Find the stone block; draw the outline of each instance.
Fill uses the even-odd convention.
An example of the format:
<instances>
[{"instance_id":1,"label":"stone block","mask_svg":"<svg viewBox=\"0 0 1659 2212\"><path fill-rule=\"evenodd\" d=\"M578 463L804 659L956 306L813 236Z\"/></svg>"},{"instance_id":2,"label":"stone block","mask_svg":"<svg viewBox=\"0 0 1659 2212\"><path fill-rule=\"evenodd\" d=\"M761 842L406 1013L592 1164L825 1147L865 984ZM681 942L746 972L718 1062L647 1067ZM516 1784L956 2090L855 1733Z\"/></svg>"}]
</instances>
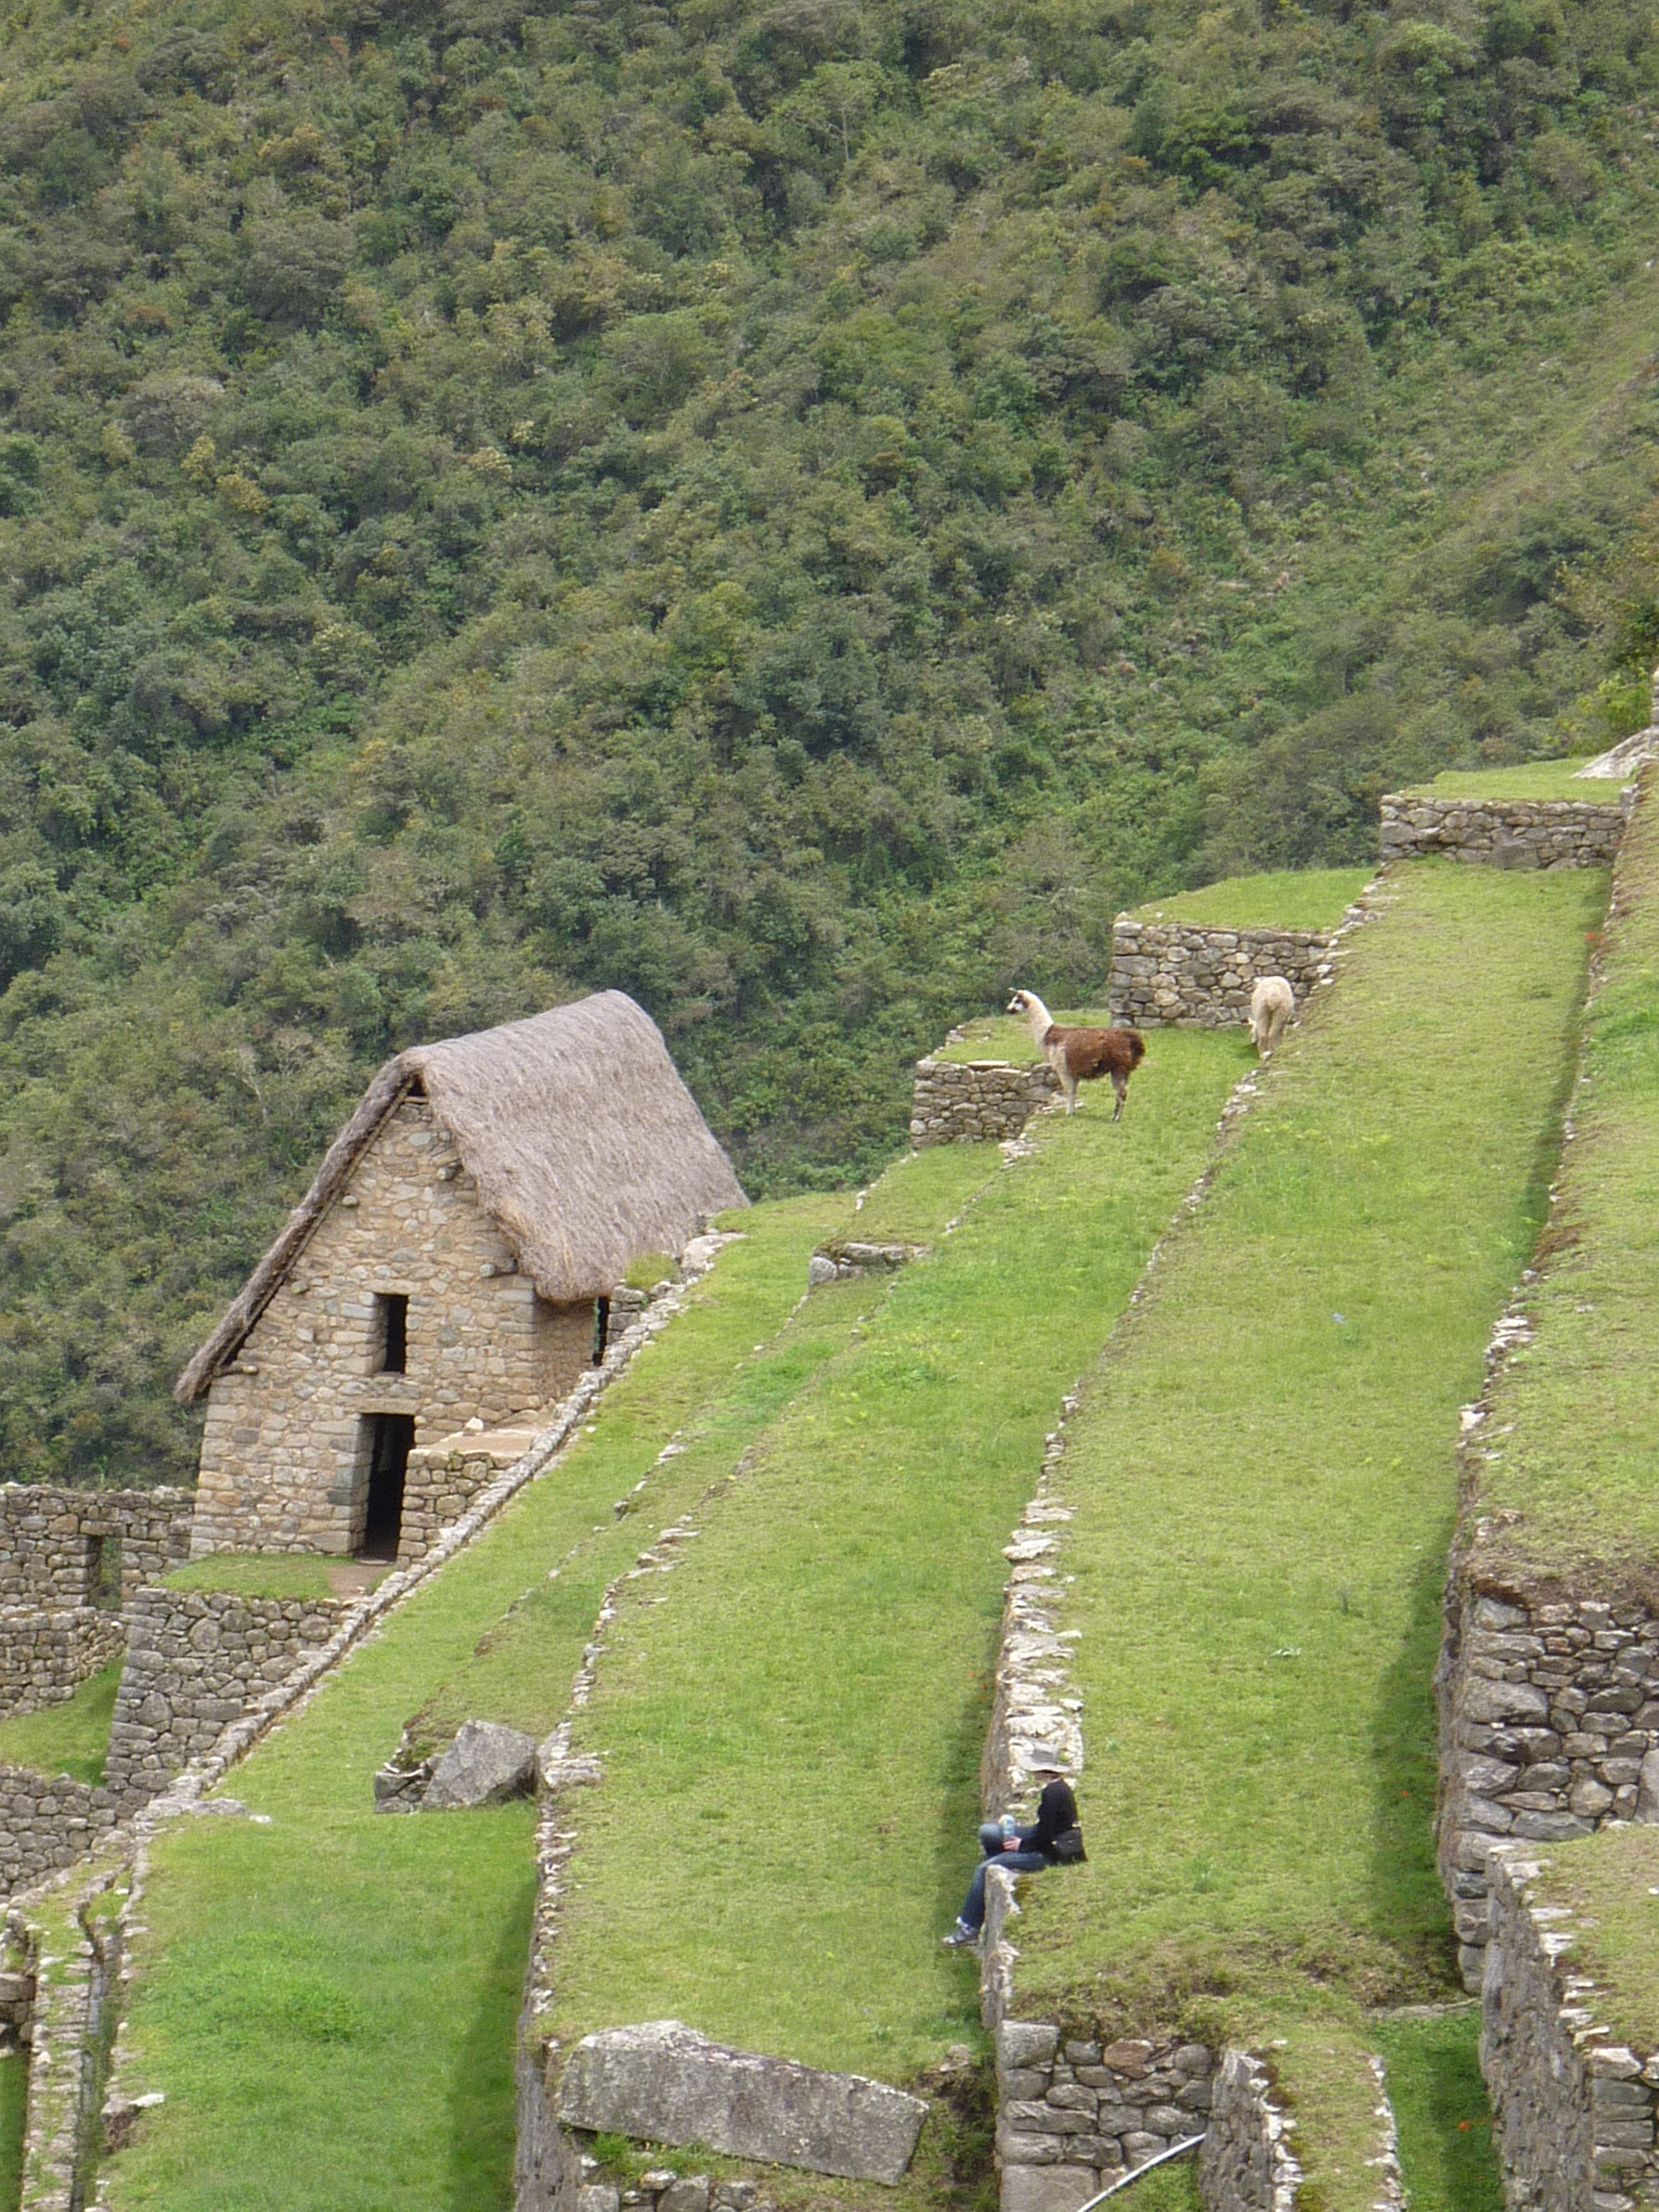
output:
<instances>
[{"instance_id":1,"label":"stone block","mask_svg":"<svg viewBox=\"0 0 1659 2212\"><path fill-rule=\"evenodd\" d=\"M455 1809L496 1804L530 1794L534 1788L537 1747L534 1738L500 1723L468 1720L438 1761L422 1800L422 1810ZM684 2138L662 2137L671 2142Z\"/></svg>"},{"instance_id":2,"label":"stone block","mask_svg":"<svg viewBox=\"0 0 1659 2212\"><path fill-rule=\"evenodd\" d=\"M1077 2212L1097 2192L1101 2184L1093 2166L1006 2166L1001 2176L1000 2212Z\"/></svg>"},{"instance_id":3,"label":"stone block","mask_svg":"<svg viewBox=\"0 0 1659 2212\"><path fill-rule=\"evenodd\" d=\"M997 2056L1000 2069L1006 2069L1051 2066L1059 2045L1058 2028L1043 2023L1004 2021L997 2029ZM1110 2063L1109 2055L1104 2055L1104 2063Z\"/></svg>"},{"instance_id":4,"label":"stone block","mask_svg":"<svg viewBox=\"0 0 1659 2212\"><path fill-rule=\"evenodd\" d=\"M927 2108L923 2100L865 2077L829 2072L714 2044L678 2021L663 2021L606 2030L583 2039L570 2054L560 2081L556 2108L563 2123L668 2143L702 2143L720 2153L855 2179L896 2184L909 2165Z\"/></svg>"}]
</instances>

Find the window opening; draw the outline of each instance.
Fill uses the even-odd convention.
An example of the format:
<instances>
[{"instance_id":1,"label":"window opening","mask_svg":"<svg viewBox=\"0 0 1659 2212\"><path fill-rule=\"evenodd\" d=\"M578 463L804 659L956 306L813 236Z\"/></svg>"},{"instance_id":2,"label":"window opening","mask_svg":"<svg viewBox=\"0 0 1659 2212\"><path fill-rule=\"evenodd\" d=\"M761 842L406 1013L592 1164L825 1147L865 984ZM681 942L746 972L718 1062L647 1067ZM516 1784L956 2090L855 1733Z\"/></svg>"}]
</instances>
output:
<instances>
[{"instance_id":1,"label":"window opening","mask_svg":"<svg viewBox=\"0 0 1659 2212\"><path fill-rule=\"evenodd\" d=\"M602 1364L607 1347L610 1320L611 1301L608 1297L601 1297L595 1299L592 1364L596 1368Z\"/></svg>"},{"instance_id":2,"label":"window opening","mask_svg":"<svg viewBox=\"0 0 1659 2212\"><path fill-rule=\"evenodd\" d=\"M379 1355L379 1372L404 1374L407 1367L407 1335L409 1297L402 1294L383 1294L375 1297L376 1340Z\"/></svg>"},{"instance_id":3,"label":"window opening","mask_svg":"<svg viewBox=\"0 0 1659 2212\"><path fill-rule=\"evenodd\" d=\"M86 1586L88 1602L101 1611L119 1611L122 1602L122 1544L119 1536L89 1538L88 1541L87 1575Z\"/></svg>"},{"instance_id":4,"label":"window opening","mask_svg":"<svg viewBox=\"0 0 1659 2212\"><path fill-rule=\"evenodd\" d=\"M363 1440L368 1468L365 1520L357 1555L368 1559L395 1561L398 1549L407 1463L414 1438L414 1419L409 1414L380 1413L362 1417L367 1433Z\"/></svg>"}]
</instances>

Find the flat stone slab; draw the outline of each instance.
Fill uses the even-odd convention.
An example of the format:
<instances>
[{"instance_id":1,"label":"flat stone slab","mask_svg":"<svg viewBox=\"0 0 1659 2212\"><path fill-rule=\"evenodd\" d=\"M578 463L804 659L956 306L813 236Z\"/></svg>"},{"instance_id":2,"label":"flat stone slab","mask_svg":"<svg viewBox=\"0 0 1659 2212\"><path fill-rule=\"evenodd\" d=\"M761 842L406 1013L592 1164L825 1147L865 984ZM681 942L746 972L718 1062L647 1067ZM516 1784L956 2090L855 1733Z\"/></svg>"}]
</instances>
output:
<instances>
[{"instance_id":1,"label":"flat stone slab","mask_svg":"<svg viewBox=\"0 0 1659 2212\"><path fill-rule=\"evenodd\" d=\"M565 2124L678 2145L700 2145L725 2154L894 2185L908 2167L927 2109L925 2101L867 2077L833 2073L719 2045L672 2020L618 2027L586 2036L572 2051L559 2082L558 2116Z\"/></svg>"},{"instance_id":2,"label":"flat stone slab","mask_svg":"<svg viewBox=\"0 0 1659 2212\"><path fill-rule=\"evenodd\" d=\"M422 1801L422 1809L449 1809L499 1804L529 1794L535 1785L536 1740L504 1724L470 1720L465 1722L438 1762Z\"/></svg>"}]
</instances>

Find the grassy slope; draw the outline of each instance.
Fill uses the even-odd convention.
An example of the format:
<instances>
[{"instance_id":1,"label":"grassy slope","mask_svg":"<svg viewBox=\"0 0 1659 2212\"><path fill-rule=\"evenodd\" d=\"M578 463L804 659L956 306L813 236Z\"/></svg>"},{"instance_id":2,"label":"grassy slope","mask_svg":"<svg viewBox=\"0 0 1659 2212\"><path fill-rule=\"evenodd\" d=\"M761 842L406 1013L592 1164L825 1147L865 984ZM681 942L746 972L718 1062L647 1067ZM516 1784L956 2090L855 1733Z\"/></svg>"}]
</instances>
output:
<instances>
[{"instance_id":1,"label":"grassy slope","mask_svg":"<svg viewBox=\"0 0 1659 2212\"><path fill-rule=\"evenodd\" d=\"M767 1405L769 1360L797 1358L785 1318L798 1299L811 1246L850 1216L845 1198L817 1198L756 1209L686 1315L605 1395L588 1436L356 1653L307 1708L236 1772L236 1794L273 1819L267 1828L232 1821L188 1824L158 1840L130 2028L136 2077L168 2093L141 2143L113 2164L112 2203L181 2212L217 2212L228 2200L255 2212L345 2212L346 2207L483 2208L504 2203L510 2159L509 2050L524 1963L533 1873L529 1806L453 1818L379 1819L370 1812L369 1778L422 1699L467 1669L480 1637L558 1565L556 1616L537 1641L537 1707L514 1715L544 1727L562 1707L603 1588L639 1548L639 1525L611 1513L672 1435L728 1419L734 1403ZM649 1478L665 1516L701 1485L690 1452ZM963 1153L953 1164L966 1185L995 1158Z\"/></svg>"},{"instance_id":2,"label":"grassy slope","mask_svg":"<svg viewBox=\"0 0 1659 2212\"><path fill-rule=\"evenodd\" d=\"M1659 1541L1659 1455L1652 1421L1654 1362L1659 1354L1659 810L1650 789L1628 832L1617 872L1620 914L1607 934L1602 981L1589 1008L1582 1088L1575 1103L1576 1136L1564 1164L1551 1261L1528 1296L1535 1330L1530 1352L1508 1363L1494 1385L1492 1430L1514 1427L1498 1457L1483 1467L1478 1492L1486 1514L1516 1516L1482 1556L1521 1572L1574 1566L1589 1559L1646 1571Z\"/></svg>"},{"instance_id":3,"label":"grassy slope","mask_svg":"<svg viewBox=\"0 0 1659 2212\"><path fill-rule=\"evenodd\" d=\"M1479 2063L1480 2010L1472 2005L1432 2019L1395 2019L1371 2024L1368 2038L1386 2064L1388 2090L1398 2125L1401 2159L1413 2212L1503 2212L1504 2197L1494 2146L1492 2114Z\"/></svg>"},{"instance_id":4,"label":"grassy slope","mask_svg":"<svg viewBox=\"0 0 1659 2212\"><path fill-rule=\"evenodd\" d=\"M0 2057L0 2212L16 2212L21 2186L23 2144L27 2117L27 2061L21 2053Z\"/></svg>"},{"instance_id":5,"label":"grassy slope","mask_svg":"<svg viewBox=\"0 0 1659 2212\"><path fill-rule=\"evenodd\" d=\"M1542 801L1570 800L1605 804L1614 804L1623 787L1618 781L1581 778L1579 772L1586 763L1581 756L1561 760L1521 763L1506 767L1462 772L1446 771L1427 784L1408 787L1413 791L1445 798L1516 799Z\"/></svg>"},{"instance_id":6,"label":"grassy slope","mask_svg":"<svg viewBox=\"0 0 1659 2212\"><path fill-rule=\"evenodd\" d=\"M582 1796L568 1919L559 1946L556 2029L565 2036L617 2021L674 2015L743 2045L902 2079L973 2027L973 1994L962 1961L939 1951L973 1862L977 1774L1004 1572L1000 1550L1034 1482L1045 1429L1126 1301L1152 1245L1209 1151L1217 1108L1249 1055L1238 1034L1161 1033L1154 1038L1124 1121L1115 1127L1098 1097L1075 1119L1044 1122L1040 1152L1000 1177L936 1257L907 1268L884 1309L766 1435L747 1477L708 1501L683 1565L617 1623L579 1741L604 1752L605 1783Z\"/></svg>"},{"instance_id":7,"label":"grassy slope","mask_svg":"<svg viewBox=\"0 0 1659 2212\"><path fill-rule=\"evenodd\" d=\"M1135 919L1180 921L1220 929L1272 927L1283 929L1334 929L1375 871L1368 867L1281 871L1232 878L1172 896L1135 909Z\"/></svg>"},{"instance_id":8,"label":"grassy slope","mask_svg":"<svg viewBox=\"0 0 1659 2212\"><path fill-rule=\"evenodd\" d=\"M1084 1811L1096 1849L1089 1868L1031 1887L1023 1939L1022 2001L1130 2022L1206 1997L1250 2028L1302 2008L1331 2017L1365 1996L1437 1990L1447 1980L1446 1918L1428 1847L1435 1763L1430 1693L1440 1582L1454 1500L1454 1408L1479 1386L1483 1342L1539 1220L1586 955L1606 886L1601 873L1525 878L1426 865L1401 873L1387 914L1355 939L1345 981L1277 1060L1267 1093L1231 1146L1206 1207L1170 1251L1154 1293L1119 1332L1074 1429L1064 1487L1081 1508L1065 1559L1093 1763Z\"/></svg>"},{"instance_id":9,"label":"grassy slope","mask_svg":"<svg viewBox=\"0 0 1659 2212\"><path fill-rule=\"evenodd\" d=\"M70 1700L30 1713L13 1716L0 1722L0 1761L29 1767L47 1774L66 1773L79 1781L94 1784L102 1781L111 1723L124 1661L118 1659L78 1685Z\"/></svg>"}]
</instances>

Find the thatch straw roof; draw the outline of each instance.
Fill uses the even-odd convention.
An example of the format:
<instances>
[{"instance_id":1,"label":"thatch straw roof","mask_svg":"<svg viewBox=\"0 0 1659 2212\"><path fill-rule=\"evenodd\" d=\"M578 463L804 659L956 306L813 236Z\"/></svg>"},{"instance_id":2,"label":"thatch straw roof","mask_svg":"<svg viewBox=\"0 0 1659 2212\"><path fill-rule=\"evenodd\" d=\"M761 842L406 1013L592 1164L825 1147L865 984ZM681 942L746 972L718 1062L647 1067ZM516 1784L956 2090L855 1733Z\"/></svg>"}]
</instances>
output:
<instances>
[{"instance_id":1,"label":"thatch straw roof","mask_svg":"<svg viewBox=\"0 0 1659 2212\"><path fill-rule=\"evenodd\" d=\"M746 1202L730 1164L676 1071L657 1026L625 994L610 990L516 1023L403 1052L380 1068L353 1116L334 1141L307 1194L174 1388L181 1402L197 1398L235 1353L389 1113L413 1088L422 1087L436 1120L452 1136L487 1208L543 1297L568 1303L606 1294L634 1260L651 1253L681 1251L707 1214Z\"/></svg>"}]
</instances>

